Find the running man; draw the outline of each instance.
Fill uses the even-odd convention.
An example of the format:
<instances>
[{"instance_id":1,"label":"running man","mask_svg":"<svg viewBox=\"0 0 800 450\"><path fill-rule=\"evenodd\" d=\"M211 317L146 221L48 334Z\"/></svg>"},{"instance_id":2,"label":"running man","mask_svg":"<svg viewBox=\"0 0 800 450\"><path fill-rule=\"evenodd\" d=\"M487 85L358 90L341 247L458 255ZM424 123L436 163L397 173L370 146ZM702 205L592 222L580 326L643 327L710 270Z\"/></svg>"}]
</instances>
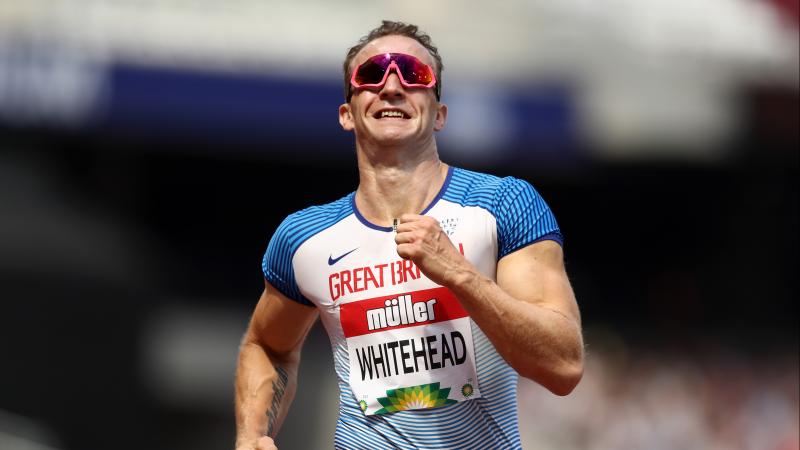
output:
<instances>
[{"instance_id":1,"label":"running man","mask_svg":"<svg viewBox=\"0 0 800 450\"><path fill-rule=\"evenodd\" d=\"M440 102L442 61L429 36L409 24L385 21L350 49L344 62L346 102L338 108L342 129L354 132L360 181L356 191L334 202L305 209L287 217L272 236L263 260L265 288L254 312L240 350L236 383L237 450L270 449L295 393L300 351L309 329L319 316L330 337L340 392L340 410L335 437L336 449L520 448L516 393L517 373L538 383L558 395L568 395L578 383L583 373L583 347L579 310L563 264L562 236L551 210L530 183L510 177L502 178L449 166L440 161L434 133L445 127L448 107Z\"/></svg>"}]
</instances>

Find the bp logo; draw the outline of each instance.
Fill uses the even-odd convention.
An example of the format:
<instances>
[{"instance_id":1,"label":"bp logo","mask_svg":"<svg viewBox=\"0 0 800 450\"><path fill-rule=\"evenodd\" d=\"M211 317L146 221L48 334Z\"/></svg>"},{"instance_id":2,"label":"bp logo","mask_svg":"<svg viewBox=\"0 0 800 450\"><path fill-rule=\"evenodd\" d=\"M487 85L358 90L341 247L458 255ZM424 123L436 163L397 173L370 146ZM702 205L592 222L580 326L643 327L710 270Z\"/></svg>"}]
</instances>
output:
<instances>
[{"instance_id":1,"label":"bp logo","mask_svg":"<svg viewBox=\"0 0 800 450\"><path fill-rule=\"evenodd\" d=\"M367 407L367 405L366 401L362 400L360 400L359 403L359 405L362 411L365 411Z\"/></svg>"},{"instance_id":2,"label":"bp logo","mask_svg":"<svg viewBox=\"0 0 800 450\"><path fill-rule=\"evenodd\" d=\"M383 407L374 414L381 414L412 409L433 408L457 403L457 401L448 398L450 388L440 389L440 382L434 383L388 390L386 392L387 396L378 398L377 400Z\"/></svg>"},{"instance_id":3,"label":"bp logo","mask_svg":"<svg viewBox=\"0 0 800 450\"><path fill-rule=\"evenodd\" d=\"M462 395L466 398L468 398L473 395L474 391L473 387L471 384L467 383L467 384L463 385L461 389L461 391Z\"/></svg>"}]
</instances>

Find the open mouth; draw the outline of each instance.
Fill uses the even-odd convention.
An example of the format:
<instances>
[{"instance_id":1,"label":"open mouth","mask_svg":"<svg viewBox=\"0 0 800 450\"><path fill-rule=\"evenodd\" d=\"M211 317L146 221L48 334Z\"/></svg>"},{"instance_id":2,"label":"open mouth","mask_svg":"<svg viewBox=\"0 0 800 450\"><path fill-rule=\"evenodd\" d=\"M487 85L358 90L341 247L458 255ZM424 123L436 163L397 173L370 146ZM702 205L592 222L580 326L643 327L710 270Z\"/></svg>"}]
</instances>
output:
<instances>
[{"instance_id":1,"label":"open mouth","mask_svg":"<svg viewBox=\"0 0 800 450\"><path fill-rule=\"evenodd\" d=\"M408 119L411 117L402 111L398 110L381 110L377 112L372 116L376 119Z\"/></svg>"}]
</instances>

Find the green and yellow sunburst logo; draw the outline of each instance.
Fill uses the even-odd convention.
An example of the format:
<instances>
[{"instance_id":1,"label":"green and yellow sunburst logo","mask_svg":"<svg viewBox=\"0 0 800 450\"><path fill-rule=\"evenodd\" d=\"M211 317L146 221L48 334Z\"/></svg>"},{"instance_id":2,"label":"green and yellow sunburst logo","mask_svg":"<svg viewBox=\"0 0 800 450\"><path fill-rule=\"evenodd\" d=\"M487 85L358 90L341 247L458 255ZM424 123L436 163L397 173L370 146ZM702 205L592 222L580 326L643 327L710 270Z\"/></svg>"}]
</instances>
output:
<instances>
[{"instance_id":1,"label":"green and yellow sunburst logo","mask_svg":"<svg viewBox=\"0 0 800 450\"><path fill-rule=\"evenodd\" d=\"M463 385L461 389L461 391L462 395L466 398L468 398L473 395L474 391L474 389L472 385L468 383L464 385Z\"/></svg>"},{"instance_id":2,"label":"green and yellow sunburst logo","mask_svg":"<svg viewBox=\"0 0 800 450\"><path fill-rule=\"evenodd\" d=\"M359 405L362 411L365 411L367 408L367 402L364 400L360 400L359 403Z\"/></svg>"},{"instance_id":3,"label":"green and yellow sunburst logo","mask_svg":"<svg viewBox=\"0 0 800 450\"><path fill-rule=\"evenodd\" d=\"M376 399L384 407L375 413L380 414L412 409L432 408L457 403L456 400L448 399L450 388L440 389L440 383L437 382L429 384L400 388L386 391L387 396Z\"/></svg>"}]
</instances>

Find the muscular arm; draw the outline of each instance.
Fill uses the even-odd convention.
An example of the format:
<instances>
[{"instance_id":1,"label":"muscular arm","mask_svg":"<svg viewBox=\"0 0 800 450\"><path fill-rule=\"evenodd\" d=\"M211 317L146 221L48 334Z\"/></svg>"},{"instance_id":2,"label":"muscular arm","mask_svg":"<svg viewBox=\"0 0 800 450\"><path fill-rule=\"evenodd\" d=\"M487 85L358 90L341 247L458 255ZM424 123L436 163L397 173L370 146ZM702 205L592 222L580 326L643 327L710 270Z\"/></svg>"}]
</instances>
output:
<instances>
[{"instance_id":1,"label":"muscular arm","mask_svg":"<svg viewBox=\"0 0 800 450\"><path fill-rule=\"evenodd\" d=\"M295 393L301 346L308 332L318 315L316 309L297 303L287 298L265 281L266 287L256 307L241 346L236 373L236 397L237 449L259 449L257 442L264 436L274 437L283 422Z\"/></svg>"},{"instance_id":2,"label":"muscular arm","mask_svg":"<svg viewBox=\"0 0 800 450\"><path fill-rule=\"evenodd\" d=\"M428 278L450 289L459 299L462 305L508 363L520 374L537 382L556 394L565 395L571 392L580 380L583 370L583 346L578 306L565 272L561 245L551 241L543 241L522 248L502 258L497 265L497 282L484 276L456 250L435 219L425 216L403 215L396 239L399 256L412 260Z\"/></svg>"},{"instance_id":3,"label":"muscular arm","mask_svg":"<svg viewBox=\"0 0 800 450\"><path fill-rule=\"evenodd\" d=\"M498 265L496 282L483 276L469 263L455 273L448 287L453 291L476 322L504 357L520 374L541 384L558 395L565 395L571 392L582 376L583 348L578 307L563 266L563 253L559 243L547 240L523 248L502 258Z\"/></svg>"}]
</instances>

